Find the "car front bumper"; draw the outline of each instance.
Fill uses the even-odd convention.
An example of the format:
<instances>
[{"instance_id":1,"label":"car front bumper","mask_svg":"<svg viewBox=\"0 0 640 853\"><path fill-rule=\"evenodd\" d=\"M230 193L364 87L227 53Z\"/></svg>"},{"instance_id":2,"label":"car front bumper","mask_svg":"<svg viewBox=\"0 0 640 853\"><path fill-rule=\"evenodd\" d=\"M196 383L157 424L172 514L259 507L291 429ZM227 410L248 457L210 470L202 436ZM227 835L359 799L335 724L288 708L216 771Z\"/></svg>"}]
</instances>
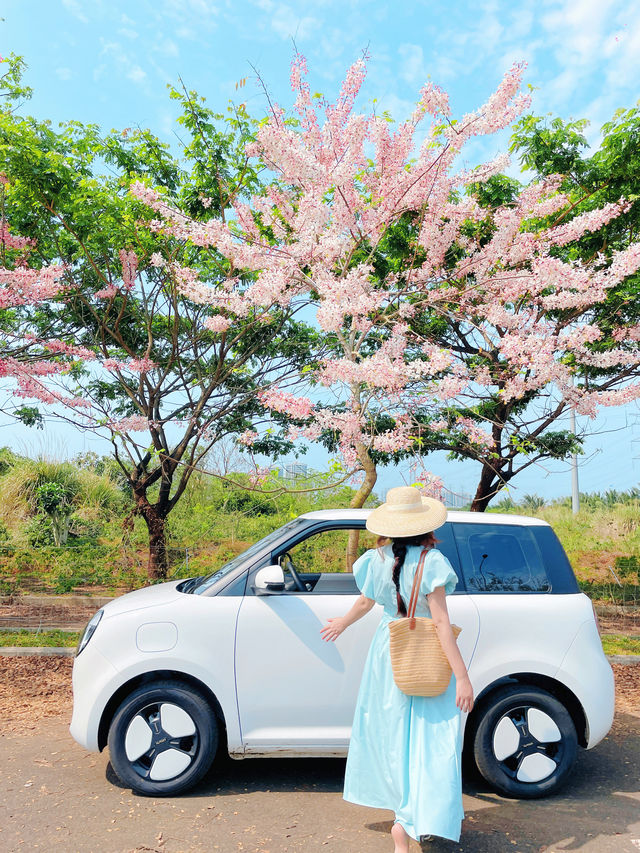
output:
<instances>
[{"instance_id":1,"label":"car front bumper","mask_svg":"<svg viewBox=\"0 0 640 853\"><path fill-rule=\"evenodd\" d=\"M117 674L116 670L110 662L101 654L96 645L90 642L74 661L72 680L73 690L73 711L70 727L70 732L75 741L87 749L93 751L99 751L98 738L99 726L103 711L113 692L113 681Z\"/></svg>"}]
</instances>

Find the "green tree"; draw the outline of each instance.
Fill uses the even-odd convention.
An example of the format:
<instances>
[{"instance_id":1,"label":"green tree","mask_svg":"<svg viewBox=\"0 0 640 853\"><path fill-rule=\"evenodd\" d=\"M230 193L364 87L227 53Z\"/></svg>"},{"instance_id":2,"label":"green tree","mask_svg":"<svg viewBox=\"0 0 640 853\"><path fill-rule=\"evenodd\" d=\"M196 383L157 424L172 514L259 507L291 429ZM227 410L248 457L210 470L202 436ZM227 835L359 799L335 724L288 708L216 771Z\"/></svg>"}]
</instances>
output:
<instances>
[{"instance_id":1,"label":"green tree","mask_svg":"<svg viewBox=\"0 0 640 853\"><path fill-rule=\"evenodd\" d=\"M40 349L32 358L65 359L57 390L28 387L42 409L84 429L107 436L133 496L133 512L143 517L149 532L149 577L162 579L167 573L166 519L184 492L190 477L216 442L247 429L263 410L255 392L275 379L285 384L306 361L316 334L290 310L274 304L248 312L226 327L206 325L220 316L218 308L195 302L186 295L185 274L220 290L236 274L229 259L157 229L148 208L128 192L133 181L151 183L191 219L206 224L224 218L245 193L259 190L259 167L250 167L245 150L255 125L242 107L216 114L194 92L171 90L181 108L179 153L175 154L147 129L105 133L97 126L71 121L54 130L50 123L16 112L16 99L29 94L19 87L18 67L0 117L0 170L5 176L2 213L15 232L34 241L31 264L64 263L65 292L60 299L0 313L0 327L10 325L16 341L34 334ZM42 414L9 400L4 408L26 421ZM273 455L290 445L275 439L266 443Z\"/></svg>"}]
</instances>

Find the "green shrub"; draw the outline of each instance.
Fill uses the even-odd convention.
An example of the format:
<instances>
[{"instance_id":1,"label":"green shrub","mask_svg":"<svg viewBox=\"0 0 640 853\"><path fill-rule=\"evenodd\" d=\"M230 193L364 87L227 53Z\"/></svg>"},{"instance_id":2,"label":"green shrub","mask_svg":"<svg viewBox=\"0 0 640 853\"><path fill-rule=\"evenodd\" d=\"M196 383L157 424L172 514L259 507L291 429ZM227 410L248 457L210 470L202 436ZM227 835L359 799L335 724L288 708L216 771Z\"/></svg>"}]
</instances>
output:
<instances>
[{"instance_id":1,"label":"green shrub","mask_svg":"<svg viewBox=\"0 0 640 853\"><path fill-rule=\"evenodd\" d=\"M24 527L23 533L28 544L34 547L39 547L53 545L54 543L53 526L50 518L43 514L38 514L30 519L30 520Z\"/></svg>"}]
</instances>

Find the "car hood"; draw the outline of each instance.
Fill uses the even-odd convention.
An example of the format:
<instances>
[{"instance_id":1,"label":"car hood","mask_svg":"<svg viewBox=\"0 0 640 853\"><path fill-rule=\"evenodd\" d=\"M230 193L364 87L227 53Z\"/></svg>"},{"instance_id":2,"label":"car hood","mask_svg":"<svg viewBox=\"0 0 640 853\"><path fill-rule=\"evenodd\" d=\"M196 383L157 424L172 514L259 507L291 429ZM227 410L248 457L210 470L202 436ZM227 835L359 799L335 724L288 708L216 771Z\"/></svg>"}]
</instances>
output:
<instances>
[{"instance_id":1,"label":"car hood","mask_svg":"<svg viewBox=\"0 0 640 853\"><path fill-rule=\"evenodd\" d=\"M177 580L143 588L120 596L104 606L104 617L107 618L127 612L167 604L181 596L176 587L181 581Z\"/></svg>"}]
</instances>

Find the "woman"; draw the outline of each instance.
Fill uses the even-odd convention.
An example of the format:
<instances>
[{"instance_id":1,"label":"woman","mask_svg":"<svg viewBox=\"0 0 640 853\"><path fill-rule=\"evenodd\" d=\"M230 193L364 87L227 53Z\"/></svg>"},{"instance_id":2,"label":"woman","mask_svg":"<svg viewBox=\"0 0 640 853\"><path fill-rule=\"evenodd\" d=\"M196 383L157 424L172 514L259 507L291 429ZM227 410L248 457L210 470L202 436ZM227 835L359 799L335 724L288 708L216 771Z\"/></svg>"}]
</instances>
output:
<instances>
[{"instance_id":1,"label":"woman","mask_svg":"<svg viewBox=\"0 0 640 853\"><path fill-rule=\"evenodd\" d=\"M450 624L445 596L453 591L458 580L448 560L435 547L433 531L445 523L447 510L440 501L422 497L414 487L400 487L389 490L386 502L371 512L366 525L371 532L392 540L392 544L365 552L353 565L354 577L362 595L345 616L329 619L321 633L326 641L335 641L343 631L367 613L376 602L384 606L382 619L373 639L363 673L353 725L346 770L344 798L350 802L395 811L395 820L391 831L396 853L409 853L409 839L431 834L458 841L463 814L460 771L461 743L460 711L469 712L473 706L473 690ZM393 679L389 648L389 621L405 614L420 554L427 549L416 616L432 616L441 645L454 672L446 692L436 697L411 697L399 691Z\"/></svg>"}]
</instances>

